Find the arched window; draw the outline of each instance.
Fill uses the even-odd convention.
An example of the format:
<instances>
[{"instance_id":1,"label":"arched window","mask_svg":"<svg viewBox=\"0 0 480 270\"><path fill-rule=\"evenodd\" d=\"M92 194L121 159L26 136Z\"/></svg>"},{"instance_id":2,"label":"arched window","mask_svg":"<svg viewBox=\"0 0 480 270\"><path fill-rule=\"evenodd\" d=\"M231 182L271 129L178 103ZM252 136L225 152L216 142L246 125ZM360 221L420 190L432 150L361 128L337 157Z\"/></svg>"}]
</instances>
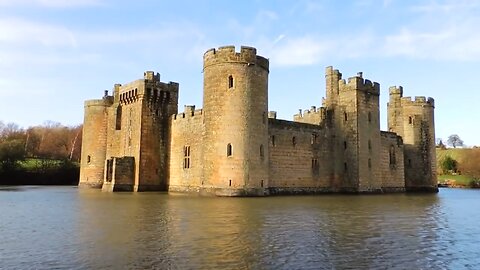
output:
<instances>
[{"instance_id":1,"label":"arched window","mask_svg":"<svg viewBox=\"0 0 480 270\"><path fill-rule=\"evenodd\" d=\"M344 112L344 120L345 122L348 121L348 117L347 112Z\"/></svg>"},{"instance_id":2,"label":"arched window","mask_svg":"<svg viewBox=\"0 0 480 270\"><path fill-rule=\"evenodd\" d=\"M229 75L228 80L228 88L230 89L234 87L234 79L232 75Z\"/></svg>"},{"instance_id":3,"label":"arched window","mask_svg":"<svg viewBox=\"0 0 480 270\"><path fill-rule=\"evenodd\" d=\"M229 186L232 186L232 180L230 178L229 182Z\"/></svg>"},{"instance_id":4,"label":"arched window","mask_svg":"<svg viewBox=\"0 0 480 270\"><path fill-rule=\"evenodd\" d=\"M229 142L229 144L227 144L227 157L232 156L232 146Z\"/></svg>"}]
</instances>

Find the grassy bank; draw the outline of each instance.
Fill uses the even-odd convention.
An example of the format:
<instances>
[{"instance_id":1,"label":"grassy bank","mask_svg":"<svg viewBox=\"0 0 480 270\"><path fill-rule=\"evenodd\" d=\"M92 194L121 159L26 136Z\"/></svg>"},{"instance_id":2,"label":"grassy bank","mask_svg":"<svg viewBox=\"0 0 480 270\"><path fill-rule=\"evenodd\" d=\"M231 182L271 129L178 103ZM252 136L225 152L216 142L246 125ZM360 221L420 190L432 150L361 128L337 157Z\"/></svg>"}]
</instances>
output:
<instances>
[{"instance_id":1,"label":"grassy bank","mask_svg":"<svg viewBox=\"0 0 480 270\"><path fill-rule=\"evenodd\" d=\"M79 164L65 160L58 160L36 159L31 158L23 161L17 162L15 167L10 168L0 171L0 185L77 185L79 177Z\"/></svg>"}]
</instances>

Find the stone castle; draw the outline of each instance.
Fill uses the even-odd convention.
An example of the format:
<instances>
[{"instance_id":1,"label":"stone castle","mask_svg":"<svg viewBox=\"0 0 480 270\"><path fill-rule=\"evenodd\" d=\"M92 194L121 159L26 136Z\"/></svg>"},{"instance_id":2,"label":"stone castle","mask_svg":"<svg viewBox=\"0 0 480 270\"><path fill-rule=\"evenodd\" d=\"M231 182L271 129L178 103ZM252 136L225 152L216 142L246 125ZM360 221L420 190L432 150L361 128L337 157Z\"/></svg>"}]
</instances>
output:
<instances>
[{"instance_id":1,"label":"stone castle","mask_svg":"<svg viewBox=\"0 0 480 270\"><path fill-rule=\"evenodd\" d=\"M380 84L363 78L361 73L345 80L340 72L330 67L326 68L326 94L321 107L298 112L291 121L277 119L275 111L268 111L268 86L269 60L256 54L256 48L242 47L238 53L232 45L208 50L203 57L204 90L203 95L203 110L187 105L182 113L178 112L179 84L174 82L160 82L160 75L150 71L144 72L144 78L123 85L115 84L112 97L106 92L102 99L86 101L79 187L100 188L105 191L161 191L232 196L258 196L282 194L304 194L337 192L370 193L416 191L438 191L435 165L434 99L422 97L403 97L403 87L389 87L390 97L388 105L388 131L380 131L379 100Z\"/></svg>"}]
</instances>

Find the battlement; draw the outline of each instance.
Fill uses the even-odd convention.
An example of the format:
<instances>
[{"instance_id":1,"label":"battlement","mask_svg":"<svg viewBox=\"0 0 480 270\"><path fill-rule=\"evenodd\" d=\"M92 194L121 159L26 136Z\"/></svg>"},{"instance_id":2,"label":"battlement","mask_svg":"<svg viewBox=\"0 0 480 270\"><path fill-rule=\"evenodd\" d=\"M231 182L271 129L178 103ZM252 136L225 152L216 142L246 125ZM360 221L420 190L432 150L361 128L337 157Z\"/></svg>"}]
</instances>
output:
<instances>
[{"instance_id":1,"label":"battlement","mask_svg":"<svg viewBox=\"0 0 480 270\"><path fill-rule=\"evenodd\" d=\"M202 117L203 115L203 111L204 110L200 109L195 110L195 105L185 105L184 107L184 111L185 112L172 115L172 118L174 121L183 119L188 118L186 119L191 118Z\"/></svg>"},{"instance_id":2,"label":"battlement","mask_svg":"<svg viewBox=\"0 0 480 270\"><path fill-rule=\"evenodd\" d=\"M326 109L323 107L316 108L318 107L312 105L310 109L303 110L299 109L299 113L294 115L294 121L297 122L315 123L316 124L320 123L321 120L325 119L326 115Z\"/></svg>"},{"instance_id":3,"label":"battlement","mask_svg":"<svg viewBox=\"0 0 480 270\"><path fill-rule=\"evenodd\" d=\"M339 81L340 89L347 87L351 89L359 90L367 92L378 95L380 94L380 87L379 83L370 81L371 80L365 79L364 80L363 75L360 71L356 76L348 78L348 82L347 82L343 79Z\"/></svg>"},{"instance_id":4,"label":"battlement","mask_svg":"<svg viewBox=\"0 0 480 270\"><path fill-rule=\"evenodd\" d=\"M389 89L389 94L392 95L400 95L401 98L403 95L403 87L401 86L390 86Z\"/></svg>"},{"instance_id":5,"label":"battlement","mask_svg":"<svg viewBox=\"0 0 480 270\"><path fill-rule=\"evenodd\" d=\"M268 114L268 118L275 119L277 119L277 112L275 111L269 111Z\"/></svg>"},{"instance_id":6,"label":"battlement","mask_svg":"<svg viewBox=\"0 0 480 270\"><path fill-rule=\"evenodd\" d=\"M160 82L160 74L158 73L154 74L156 73L153 71L147 71L145 72L144 73L144 79L147 80L155 81Z\"/></svg>"},{"instance_id":7,"label":"battlement","mask_svg":"<svg viewBox=\"0 0 480 270\"><path fill-rule=\"evenodd\" d=\"M327 68L326 66L325 73L326 78L328 76L333 76L338 77L339 81L342 77L342 73L340 73L338 69L334 69L333 66L328 66Z\"/></svg>"},{"instance_id":8,"label":"battlement","mask_svg":"<svg viewBox=\"0 0 480 270\"><path fill-rule=\"evenodd\" d=\"M105 107L111 106L113 102L112 98L109 95L108 98L96 99L90 100L86 100L84 103L84 107L102 106Z\"/></svg>"},{"instance_id":9,"label":"battlement","mask_svg":"<svg viewBox=\"0 0 480 270\"><path fill-rule=\"evenodd\" d=\"M217 49L214 48L210 49L204 53L204 68L213 65L221 63L241 63L249 65L257 65L263 68L268 71L269 69L269 60L261 56L257 55L256 49L252 47L245 46L241 46L240 52L235 52L235 46L224 46Z\"/></svg>"},{"instance_id":10,"label":"battlement","mask_svg":"<svg viewBox=\"0 0 480 270\"><path fill-rule=\"evenodd\" d=\"M434 107L434 99L430 97L420 96L415 96L412 100L412 97L403 97L401 98L401 102L402 106L429 106Z\"/></svg>"}]
</instances>

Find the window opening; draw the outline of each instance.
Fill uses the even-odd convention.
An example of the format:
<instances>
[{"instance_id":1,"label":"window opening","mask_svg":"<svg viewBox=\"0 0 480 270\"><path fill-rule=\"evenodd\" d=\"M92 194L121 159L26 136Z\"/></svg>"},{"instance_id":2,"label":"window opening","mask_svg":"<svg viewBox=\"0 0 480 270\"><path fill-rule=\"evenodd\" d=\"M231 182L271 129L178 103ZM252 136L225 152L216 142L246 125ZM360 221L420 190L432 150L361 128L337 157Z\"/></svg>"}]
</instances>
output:
<instances>
[{"instance_id":1,"label":"window opening","mask_svg":"<svg viewBox=\"0 0 480 270\"><path fill-rule=\"evenodd\" d=\"M318 135L315 133L313 133L311 137L311 143L312 145L317 143L317 139Z\"/></svg>"},{"instance_id":2,"label":"window opening","mask_svg":"<svg viewBox=\"0 0 480 270\"><path fill-rule=\"evenodd\" d=\"M230 89L234 87L234 79L232 75L229 75L228 80L228 86Z\"/></svg>"},{"instance_id":3,"label":"window opening","mask_svg":"<svg viewBox=\"0 0 480 270\"><path fill-rule=\"evenodd\" d=\"M186 169L190 168L191 164L190 155L190 146L184 146L184 169Z\"/></svg>"},{"instance_id":4,"label":"window opening","mask_svg":"<svg viewBox=\"0 0 480 270\"><path fill-rule=\"evenodd\" d=\"M390 147L389 156L389 161L390 165L395 165L396 163L395 148L392 144Z\"/></svg>"},{"instance_id":5,"label":"window opening","mask_svg":"<svg viewBox=\"0 0 480 270\"><path fill-rule=\"evenodd\" d=\"M232 156L232 146L229 142L229 144L227 144L227 156L229 156L227 157Z\"/></svg>"},{"instance_id":6,"label":"window opening","mask_svg":"<svg viewBox=\"0 0 480 270\"><path fill-rule=\"evenodd\" d=\"M122 114L122 106L119 105L117 108L116 115L116 130L121 130Z\"/></svg>"}]
</instances>

